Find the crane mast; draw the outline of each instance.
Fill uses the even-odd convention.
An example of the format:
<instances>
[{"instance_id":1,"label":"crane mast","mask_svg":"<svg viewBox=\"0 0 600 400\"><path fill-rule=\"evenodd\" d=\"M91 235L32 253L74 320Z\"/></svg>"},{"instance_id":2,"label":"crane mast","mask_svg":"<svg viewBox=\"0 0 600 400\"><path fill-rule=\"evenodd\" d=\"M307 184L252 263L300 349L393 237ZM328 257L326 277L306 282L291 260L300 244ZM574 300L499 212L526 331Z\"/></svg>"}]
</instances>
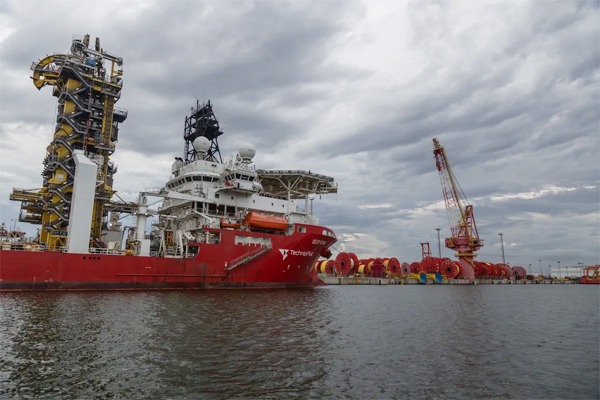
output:
<instances>
[{"instance_id":1,"label":"crane mast","mask_svg":"<svg viewBox=\"0 0 600 400\"><path fill-rule=\"evenodd\" d=\"M444 148L435 137L433 140L434 146L433 152L437 168L440 176L440 180L451 231L451 237L445 239L445 246L450 249L455 250L461 266L461 272L460 276L467 279L474 279L475 275L474 270L473 259L477 256L476 252L483 246L483 242L479 237L473 212L473 206L469 204L456 179L448 162Z\"/></svg>"}]
</instances>

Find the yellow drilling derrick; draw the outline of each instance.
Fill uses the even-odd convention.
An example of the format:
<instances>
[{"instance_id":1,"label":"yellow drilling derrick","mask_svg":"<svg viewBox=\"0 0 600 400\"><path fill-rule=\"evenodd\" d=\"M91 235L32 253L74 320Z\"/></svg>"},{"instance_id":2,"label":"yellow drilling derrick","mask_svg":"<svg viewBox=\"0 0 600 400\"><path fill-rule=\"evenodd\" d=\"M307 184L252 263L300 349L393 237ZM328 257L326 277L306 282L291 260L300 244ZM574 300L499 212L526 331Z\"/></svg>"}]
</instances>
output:
<instances>
[{"instance_id":1,"label":"yellow drilling derrick","mask_svg":"<svg viewBox=\"0 0 600 400\"><path fill-rule=\"evenodd\" d=\"M107 53L100 46L100 39L96 38L94 49L89 48L89 37L86 33L83 39L74 38L69 54L53 54L31 65L33 83L39 90L46 85L54 86L52 94L58 99L57 116L53 140L47 148L43 172L43 188L30 190L13 189L10 199L21 202L20 221L41 224L40 241L50 247L60 247L66 245L68 223L75 169L73 154L74 150L83 150L87 157L98 165L91 232L91 239L99 239L102 233L104 219L107 215L106 203L110 201L113 194L113 177L117 169L110 159L118 139L118 124L126 119L127 111L115 107L122 89L122 58Z\"/></svg>"}]
</instances>

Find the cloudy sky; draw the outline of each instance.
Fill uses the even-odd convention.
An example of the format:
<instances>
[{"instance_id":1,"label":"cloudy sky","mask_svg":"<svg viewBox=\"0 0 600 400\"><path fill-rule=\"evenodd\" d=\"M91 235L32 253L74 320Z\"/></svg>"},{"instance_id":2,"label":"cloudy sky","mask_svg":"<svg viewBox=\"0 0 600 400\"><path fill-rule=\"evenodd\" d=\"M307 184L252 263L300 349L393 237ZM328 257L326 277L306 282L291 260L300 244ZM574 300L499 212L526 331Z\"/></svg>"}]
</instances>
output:
<instances>
[{"instance_id":1,"label":"cloudy sky","mask_svg":"<svg viewBox=\"0 0 600 400\"><path fill-rule=\"evenodd\" d=\"M442 240L451 233L432 153L434 136L444 145L457 179L474 207L480 237L486 241L478 256L479 261L502 262L499 232L503 234L507 263L547 272L549 266L599 263L600 255L600 42L599 1L354 1L165 1L107 0L100 2L64 1L0 0L0 222L13 224L20 205L7 199L12 188L40 188L42 161L52 137L56 103L50 88L36 89L30 80L30 64L50 53L67 53L74 35L100 37L103 49L124 58L124 88L118 106L130 112L122 126L114 159L119 168L114 187L122 198L133 201L138 191L166 183L174 156L182 156L184 117L196 100L211 100L224 133L219 142L224 159L248 141L257 147L256 166L262 169L305 169L335 177L340 193L314 200L314 209L322 223L334 229L339 238L336 249L355 252L361 258L392 255L403 261L420 260L420 242L430 242L434 254L438 252L436 228L441 228ZM36 231L31 225L19 224L22 229ZM452 251L442 248L442 255L452 257Z\"/></svg>"}]
</instances>

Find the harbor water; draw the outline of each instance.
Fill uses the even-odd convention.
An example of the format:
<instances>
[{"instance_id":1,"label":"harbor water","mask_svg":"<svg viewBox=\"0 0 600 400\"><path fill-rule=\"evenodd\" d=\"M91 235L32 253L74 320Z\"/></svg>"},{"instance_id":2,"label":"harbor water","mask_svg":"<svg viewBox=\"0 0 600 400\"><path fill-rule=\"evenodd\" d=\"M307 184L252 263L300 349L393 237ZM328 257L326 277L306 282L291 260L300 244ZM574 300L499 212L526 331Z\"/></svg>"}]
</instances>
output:
<instances>
[{"instance_id":1,"label":"harbor water","mask_svg":"<svg viewBox=\"0 0 600 400\"><path fill-rule=\"evenodd\" d=\"M237 290L150 292L88 292L0 293L0 398L5 399L237 399L255 398L278 399L598 399L600 395L600 329L599 314L600 286L591 285L523 285L417 286L395 285L387 286L332 286L309 290Z\"/></svg>"}]
</instances>

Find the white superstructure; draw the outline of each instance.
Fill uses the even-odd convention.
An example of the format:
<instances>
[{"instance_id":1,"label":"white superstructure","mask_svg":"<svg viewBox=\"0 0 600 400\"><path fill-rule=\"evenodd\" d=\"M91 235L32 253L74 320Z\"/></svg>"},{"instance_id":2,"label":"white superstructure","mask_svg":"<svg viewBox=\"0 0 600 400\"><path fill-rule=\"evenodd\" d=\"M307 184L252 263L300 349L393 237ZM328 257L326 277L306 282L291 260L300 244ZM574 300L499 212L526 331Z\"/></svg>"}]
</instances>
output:
<instances>
[{"instance_id":1,"label":"white superstructure","mask_svg":"<svg viewBox=\"0 0 600 400\"><path fill-rule=\"evenodd\" d=\"M330 177L305 171L269 171L257 170L252 162L257 152L252 144L245 143L240 146L237 155L222 163L216 140L221 133L209 103L192 108L192 117L186 119L186 131L184 135L186 146L183 158L177 157L172 165L170 178L162 188L144 191L140 195L137 214L138 220L136 238L141 249L146 248L146 236L143 230L146 225L146 217L151 214L158 215L158 222L153 224L156 229L151 233L152 245L150 250L170 254L180 254L186 251L186 242L218 240L207 233L206 228L250 230L249 217L261 219L276 221L277 229L263 228L266 233L287 234L291 232L294 223L318 224L318 219L313 215L309 206L316 194L337 193L337 186ZM154 212L149 207L148 197L158 197L163 199Z\"/></svg>"}]
</instances>

